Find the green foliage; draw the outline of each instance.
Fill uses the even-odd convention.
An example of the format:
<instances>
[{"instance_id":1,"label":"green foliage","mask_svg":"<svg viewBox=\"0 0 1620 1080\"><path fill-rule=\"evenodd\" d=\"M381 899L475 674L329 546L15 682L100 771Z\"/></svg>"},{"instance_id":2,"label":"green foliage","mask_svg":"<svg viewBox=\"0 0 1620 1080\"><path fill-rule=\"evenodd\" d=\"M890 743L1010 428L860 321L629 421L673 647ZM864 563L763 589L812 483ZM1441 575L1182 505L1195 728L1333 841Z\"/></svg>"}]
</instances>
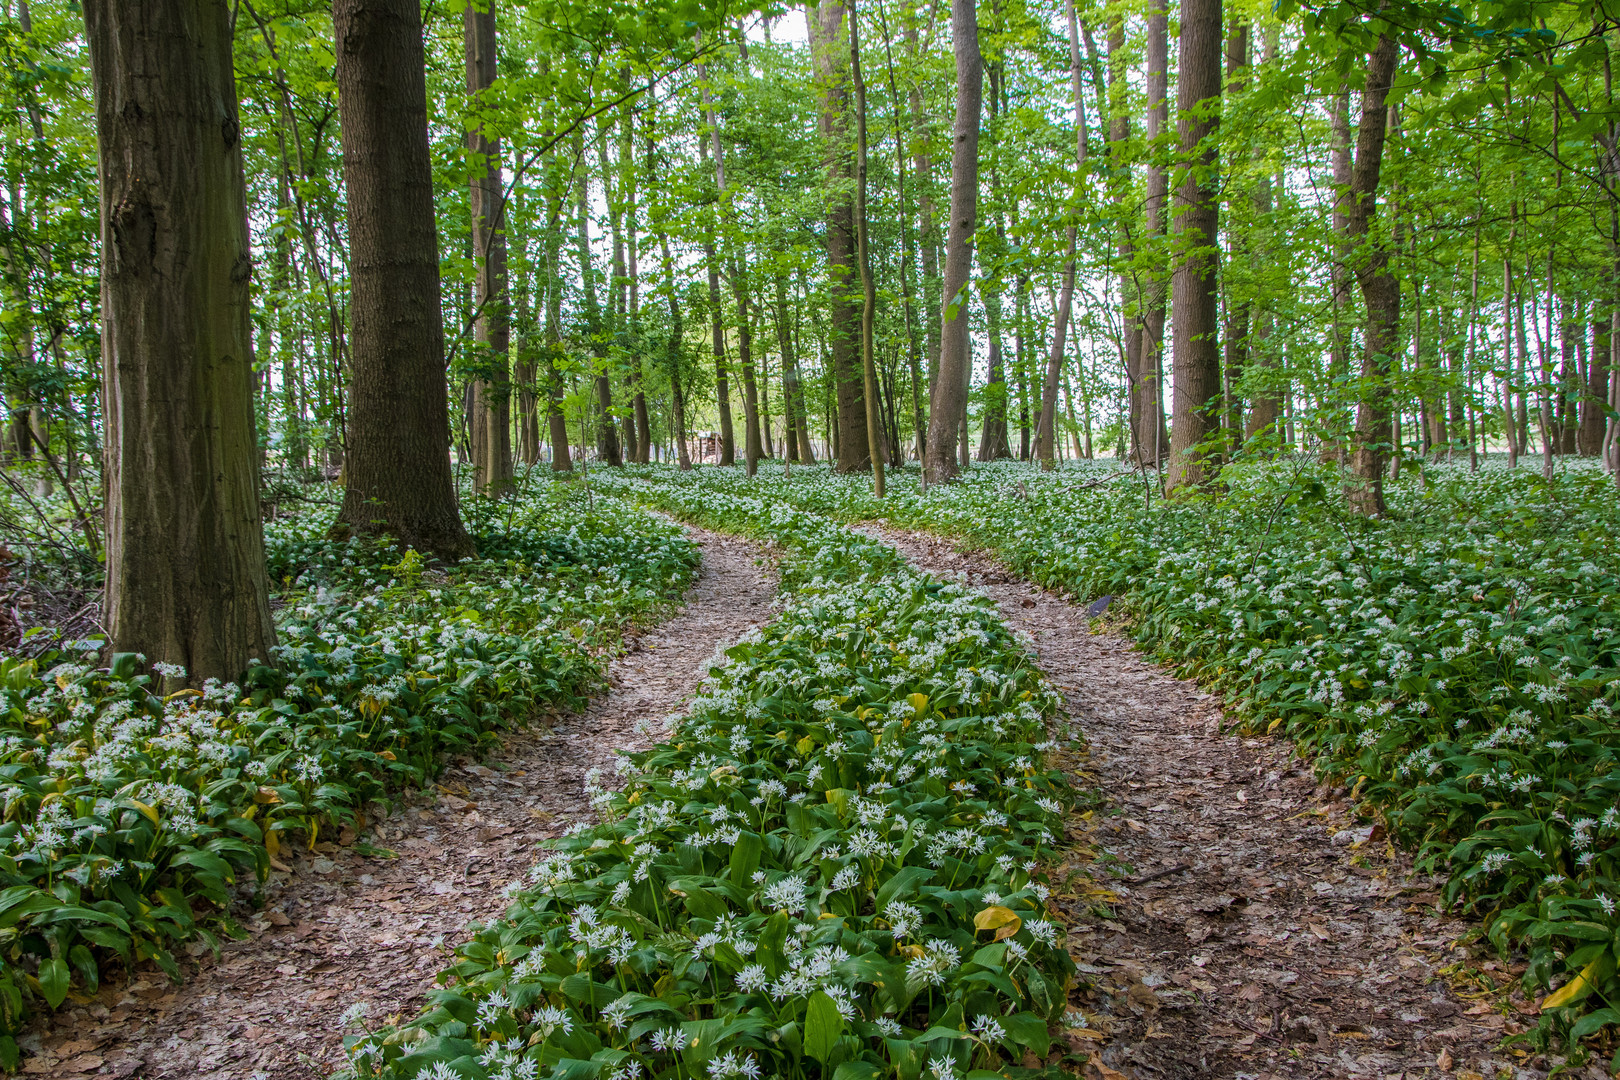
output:
<instances>
[{"instance_id":1,"label":"green foliage","mask_svg":"<svg viewBox=\"0 0 1620 1080\"><path fill-rule=\"evenodd\" d=\"M1063 1008L1073 971L1058 924L1045 918L1046 887L1032 877L1066 809L1063 778L1041 764L1056 700L988 602L910 571L894 551L822 517L728 491L717 473L649 473L658 484L609 475L596 481L703 524L769 536L781 552L789 603L780 618L716 656L692 709L652 750L627 754L622 791L592 785L601 823L556 842L556 851L513 888L511 907L459 949L433 1004L413 1022L349 1038L350 1059L358 1075L412 1078L441 1062L447 1075L493 1077L560 1069L557 1075L916 1077L930 1064L942 1075L998 1065L1045 1041L1047 1022ZM980 917L991 906L1012 916L990 924Z\"/></svg>"},{"instance_id":2,"label":"green foliage","mask_svg":"<svg viewBox=\"0 0 1620 1080\"><path fill-rule=\"evenodd\" d=\"M323 539L332 517L326 509L273 523L268 544L272 564L289 585L277 625L283 643L236 682L158 697L140 656L120 653L98 668L99 641L72 642L29 659L0 656L0 798L0 1034L12 1035L33 1000L55 1009L72 993L94 993L103 962L150 960L178 978L173 948L198 936L217 948L219 933L235 933L227 909L266 875L282 844L348 823L362 829L371 806L430 779L446 752L477 753L504 730L545 711L576 707L601 679L598 655L627 620L648 615L684 589L695 563L693 550L671 525L600 498L594 514L570 503L535 499L521 505L504 535L483 538L486 558L430 571L416 553Z\"/></svg>"},{"instance_id":3,"label":"green foliage","mask_svg":"<svg viewBox=\"0 0 1620 1080\"><path fill-rule=\"evenodd\" d=\"M1014 465L972 469L963 483L933 488L924 496L898 476L886 504L873 500L862 482L802 468L789 480L761 474L752 490L771 505L810 508L850 522L879 517L949 533L994 550L1016 573L1081 598L1114 594L1130 612L1139 642L1222 694L1243 725L1287 734L1326 771L1344 778L1426 868L1450 874L1444 899L1482 917L1491 943L1528 953L1527 987L1533 991L1586 971L1582 992L1551 1002L1538 1039L1579 1022L1581 1035L1609 1022L1620 995L1614 960L1620 940L1620 722L1620 561L1613 544L1620 518L1610 479L1585 463L1567 467L1550 486L1538 476L1489 464L1478 474L1432 465L1389 489L1394 514L1388 522L1353 518L1330 491L1339 483L1331 468L1298 460L1227 468L1224 493L1145 505L1139 480L1108 480L1111 462L1040 475Z\"/></svg>"}]
</instances>

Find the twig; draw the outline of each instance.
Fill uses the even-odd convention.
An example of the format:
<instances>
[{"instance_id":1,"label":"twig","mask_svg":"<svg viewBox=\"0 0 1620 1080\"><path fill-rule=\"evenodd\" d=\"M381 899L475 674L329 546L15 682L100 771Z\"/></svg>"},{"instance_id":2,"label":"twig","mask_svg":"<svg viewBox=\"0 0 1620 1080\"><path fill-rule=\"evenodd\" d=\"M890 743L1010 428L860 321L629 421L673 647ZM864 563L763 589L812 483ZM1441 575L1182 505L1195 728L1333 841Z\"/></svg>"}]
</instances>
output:
<instances>
[{"instance_id":1,"label":"twig","mask_svg":"<svg viewBox=\"0 0 1620 1080\"><path fill-rule=\"evenodd\" d=\"M1130 883L1134 885L1140 885L1157 880L1191 869L1191 864L1180 863L1137 879Z\"/></svg>"},{"instance_id":2,"label":"twig","mask_svg":"<svg viewBox=\"0 0 1620 1080\"><path fill-rule=\"evenodd\" d=\"M1260 1031L1256 1028L1234 1017L1230 1021L1235 1025L1249 1031L1257 1036L1268 1040L1279 1045L1284 1045L1282 1040L1276 1037Z\"/></svg>"}]
</instances>

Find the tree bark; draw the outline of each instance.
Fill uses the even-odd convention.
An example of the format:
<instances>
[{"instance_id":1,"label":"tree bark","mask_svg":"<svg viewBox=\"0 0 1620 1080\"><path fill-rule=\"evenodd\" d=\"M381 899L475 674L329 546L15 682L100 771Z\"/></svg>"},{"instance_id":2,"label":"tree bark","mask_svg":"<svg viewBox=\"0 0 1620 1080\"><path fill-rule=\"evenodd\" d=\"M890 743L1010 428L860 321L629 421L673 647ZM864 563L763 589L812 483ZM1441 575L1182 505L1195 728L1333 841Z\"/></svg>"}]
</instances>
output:
<instances>
[{"instance_id":1,"label":"tree bark","mask_svg":"<svg viewBox=\"0 0 1620 1080\"><path fill-rule=\"evenodd\" d=\"M1148 271L1146 283L1133 284L1139 306L1138 355L1140 399L1136 412L1139 428L1138 437L1144 464L1157 468L1163 464L1171 445L1165 422L1163 398L1165 309L1167 293L1166 281L1158 268ZM1158 0L1148 14L1145 56L1147 95L1145 139L1154 150L1146 174L1144 231L1151 251L1164 252L1164 236L1169 229L1167 214L1169 199L1168 176L1159 147L1169 123L1168 82L1168 0Z\"/></svg>"},{"instance_id":2,"label":"tree bark","mask_svg":"<svg viewBox=\"0 0 1620 1080\"><path fill-rule=\"evenodd\" d=\"M1229 456L1242 446L1244 433L1244 405L1240 384L1249 360L1252 304L1246 291L1233 288L1233 273L1225 276L1226 321L1224 337L1224 369L1223 374L1225 435L1223 453ZM1225 47L1226 79L1225 93L1228 97L1241 94L1246 87L1250 64L1250 27L1239 14L1229 30ZM1237 227L1237 215L1229 213L1228 234L1228 267L1251 262L1249 237ZM1228 190L1228 199L1241 198L1241 191ZM1251 193L1250 200L1253 205L1257 197Z\"/></svg>"},{"instance_id":3,"label":"tree bark","mask_svg":"<svg viewBox=\"0 0 1620 1080\"><path fill-rule=\"evenodd\" d=\"M1350 457L1351 479L1346 492L1352 510L1371 517L1384 514L1383 477L1392 437L1389 376L1399 330L1400 285L1389 269L1390 251L1369 235L1376 204L1388 121L1387 96L1396 68L1399 48L1393 37L1384 33L1369 57L1352 176L1346 196L1347 241L1353 245L1351 264L1367 310L1361 373L1364 390L1357 407Z\"/></svg>"},{"instance_id":4,"label":"tree bark","mask_svg":"<svg viewBox=\"0 0 1620 1080\"><path fill-rule=\"evenodd\" d=\"M480 366L487 366L488 375L472 379L471 441L474 469L474 489L485 496L499 497L509 493L512 481L509 356L510 324L501 150L498 138L488 137L482 125L476 125L466 134L469 154L474 167L483 162L470 181L471 241L476 268L474 342L481 347ZM464 10L466 85L469 101L475 104L497 77L495 0L487 0L482 10L470 2Z\"/></svg>"},{"instance_id":5,"label":"tree bark","mask_svg":"<svg viewBox=\"0 0 1620 1080\"><path fill-rule=\"evenodd\" d=\"M357 533L390 534L402 544L453 561L474 552L460 519L449 459L450 440L438 254L427 124L423 32L417 0L335 0L333 11L338 92L350 243L352 377L344 499L339 520Z\"/></svg>"},{"instance_id":6,"label":"tree bark","mask_svg":"<svg viewBox=\"0 0 1620 1080\"><path fill-rule=\"evenodd\" d=\"M844 46L845 8L839 0L828 0L807 10L812 53L821 101L819 128L825 150L827 177L834 192L828 202L825 236L829 262L828 301L830 372L837 398L837 473L847 473L867 469L872 453L867 432L864 378L860 355L862 305L857 301L856 233L853 192L855 172L850 135L849 50Z\"/></svg>"},{"instance_id":7,"label":"tree bark","mask_svg":"<svg viewBox=\"0 0 1620 1080\"><path fill-rule=\"evenodd\" d=\"M659 237L660 247L665 275L669 279L668 298L671 321L671 328L667 351L672 394L672 437L677 446L678 466L681 471L689 471L692 466L688 450L684 395L679 362L683 339L683 321L678 299L674 262L670 255L667 234L660 232Z\"/></svg>"},{"instance_id":8,"label":"tree bark","mask_svg":"<svg viewBox=\"0 0 1620 1080\"><path fill-rule=\"evenodd\" d=\"M976 0L951 0L951 20L956 72L956 117L954 122L949 222L941 310L941 354L935 390L930 402L928 454L923 473L929 484L956 478L960 468L952 451L959 445L966 458L966 399L971 360L969 280L973 261L973 238L977 223L979 117L982 103L982 59L979 51Z\"/></svg>"},{"instance_id":9,"label":"tree bark","mask_svg":"<svg viewBox=\"0 0 1620 1080\"><path fill-rule=\"evenodd\" d=\"M1332 295L1332 328L1329 346L1329 380L1343 379L1349 372L1350 339L1348 325L1353 275L1349 268L1352 244L1349 238L1349 193L1353 176L1353 165L1349 113L1349 89L1342 85L1332 100L1330 120L1330 159L1335 195L1331 224L1336 243L1329 269L1329 278ZM1346 461L1345 419L1341 410L1336 409L1337 420L1323 441L1323 459Z\"/></svg>"},{"instance_id":10,"label":"tree bark","mask_svg":"<svg viewBox=\"0 0 1620 1080\"><path fill-rule=\"evenodd\" d=\"M1171 437L1171 463L1166 482L1167 490L1199 486L1212 479L1218 463L1205 441L1218 427L1221 363L1218 338L1217 268L1218 186L1215 140L1221 91L1222 0L1182 0L1179 37L1178 118L1180 164L1185 173L1177 190L1174 216L1175 260L1172 282L1174 376Z\"/></svg>"},{"instance_id":11,"label":"tree bark","mask_svg":"<svg viewBox=\"0 0 1620 1080\"><path fill-rule=\"evenodd\" d=\"M939 310L941 285L937 254L938 242L932 191L932 164L926 149L926 120L921 89L917 79L913 77L908 92L908 102L913 133L913 172L916 178L918 235L922 276L922 321L925 337L928 395L931 401L937 376L941 348L940 327L929 313ZM905 32L908 57L915 66L918 49L918 38L914 13L907 17ZM919 427L919 458L926 456L927 433L925 424Z\"/></svg>"},{"instance_id":12,"label":"tree bark","mask_svg":"<svg viewBox=\"0 0 1620 1080\"><path fill-rule=\"evenodd\" d=\"M100 184L106 567L104 618L113 649L183 666L192 682L237 679L253 657L268 661L275 637L268 604L251 387L250 250L228 9L223 0L92 0L83 5L93 73ZM163 681L172 690L187 680L175 676Z\"/></svg>"},{"instance_id":13,"label":"tree bark","mask_svg":"<svg viewBox=\"0 0 1620 1080\"><path fill-rule=\"evenodd\" d=\"M875 287L869 252L867 209L868 153L866 95L860 59L859 34L859 18L855 0L849 0L849 33L851 72L855 98L855 114L857 131L855 209L857 260L863 295L861 326L861 351L866 430L871 456L875 496L881 500L885 494L885 441L882 437L878 381L874 351Z\"/></svg>"}]
</instances>

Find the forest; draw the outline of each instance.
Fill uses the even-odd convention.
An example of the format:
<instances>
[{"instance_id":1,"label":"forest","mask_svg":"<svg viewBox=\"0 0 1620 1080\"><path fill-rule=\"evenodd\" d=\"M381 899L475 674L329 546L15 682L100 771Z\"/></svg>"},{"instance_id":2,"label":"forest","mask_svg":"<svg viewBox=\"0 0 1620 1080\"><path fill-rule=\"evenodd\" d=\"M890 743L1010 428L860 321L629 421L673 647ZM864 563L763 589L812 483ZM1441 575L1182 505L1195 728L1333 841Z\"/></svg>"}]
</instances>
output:
<instances>
[{"instance_id":1,"label":"forest","mask_svg":"<svg viewBox=\"0 0 1620 1080\"><path fill-rule=\"evenodd\" d=\"M1620 1075L1620 131L1610 50L1620 23L1600 0L821 0L0 0L0 797L0 1071L63 1076L433 1080L1392 1078L1523 1080Z\"/></svg>"}]
</instances>

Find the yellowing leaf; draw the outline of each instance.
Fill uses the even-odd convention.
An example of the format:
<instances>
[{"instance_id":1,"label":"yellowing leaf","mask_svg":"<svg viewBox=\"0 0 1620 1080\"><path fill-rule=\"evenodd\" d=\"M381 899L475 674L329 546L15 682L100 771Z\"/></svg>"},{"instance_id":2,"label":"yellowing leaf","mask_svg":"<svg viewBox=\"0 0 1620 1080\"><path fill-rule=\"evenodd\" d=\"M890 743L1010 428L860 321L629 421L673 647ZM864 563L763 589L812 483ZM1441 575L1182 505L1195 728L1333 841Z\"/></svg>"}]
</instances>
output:
<instances>
[{"instance_id":1,"label":"yellowing leaf","mask_svg":"<svg viewBox=\"0 0 1620 1080\"><path fill-rule=\"evenodd\" d=\"M929 696L919 692L908 696L907 700L912 706L919 716L923 715L927 712L929 703Z\"/></svg>"},{"instance_id":2,"label":"yellowing leaf","mask_svg":"<svg viewBox=\"0 0 1620 1080\"><path fill-rule=\"evenodd\" d=\"M158 813L155 808L136 799L131 798L130 803L151 821L155 826L160 825L160 821Z\"/></svg>"},{"instance_id":3,"label":"yellowing leaf","mask_svg":"<svg viewBox=\"0 0 1620 1080\"><path fill-rule=\"evenodd\" d=\"M384 750L378 755L383 759L389 761L396 761L397 757L392 751Z\"/></svg>"},{"instance_id":4,"label":"yellowing leaf","mask_svg":"<svg viewBox=\"0 0 1620 1080\"><path fill-rule=\"evenodd\" d=\"M1565 1006L1582 999L1590 993L1601 976L1599 968L1608 957L1600 956L1562 987L1545 998L1540 1005L1541 1011Z\"/></svg>"},{"instance_id":5,"label":"yellowing leaf","mask_svg":"<svg viewBox=\"0 0 1620 1080\"><path fill-rule=\"evenodd\" d=\"M796 743L795 747L801 757L806 757L815 749L816 743L810 736L805 736Z\"/></svg>"},{"instance_id":6,"label":"yellowing leaf","mask_svg":"<svg viewBox=\"0 0 1620 1080\"><path fill-rule=\"evenodd\" d=\"M258 804L274 804L282 801L278 793L272 788L265 786L260 786L254 794L254 802Z\"/></svg>"},{"instance_id":7,"label":"yellowing leaf","mask_svg":"<svg viewBox=\"0 0 1620 1080\"><path fill-rule=\"evenodd\" d=\"M265 833L265 843L268 853L273 861L279 855L280 847L279 833L274 830L267 830Z\"/></svg>"},{"instance_id":8,"label":"yellowing leaf","mask_svg":"<svg viewBox=\"0 0 1620 1080\"><path fill-rule=\"evenodd\" d=\"M991 905L980 911L973 919L976 930L994 930L993 941L1000 941L1010 937L1018 932L1022 923L1021 917L1010 909L999 905Z\"/></svg>"},{"instance_id":9,"label":"yellowing leaf","mask_svg":"<svg viewBox=\"0 0 1620 1080\"><path fill-rule=\"evenodd\" d=\"M1274 733L1279 726L1283 723L1283 717L1278 717L1269 724L1267 728L1267 733L1269 734Z\"/></svg>"}]
</instances>

